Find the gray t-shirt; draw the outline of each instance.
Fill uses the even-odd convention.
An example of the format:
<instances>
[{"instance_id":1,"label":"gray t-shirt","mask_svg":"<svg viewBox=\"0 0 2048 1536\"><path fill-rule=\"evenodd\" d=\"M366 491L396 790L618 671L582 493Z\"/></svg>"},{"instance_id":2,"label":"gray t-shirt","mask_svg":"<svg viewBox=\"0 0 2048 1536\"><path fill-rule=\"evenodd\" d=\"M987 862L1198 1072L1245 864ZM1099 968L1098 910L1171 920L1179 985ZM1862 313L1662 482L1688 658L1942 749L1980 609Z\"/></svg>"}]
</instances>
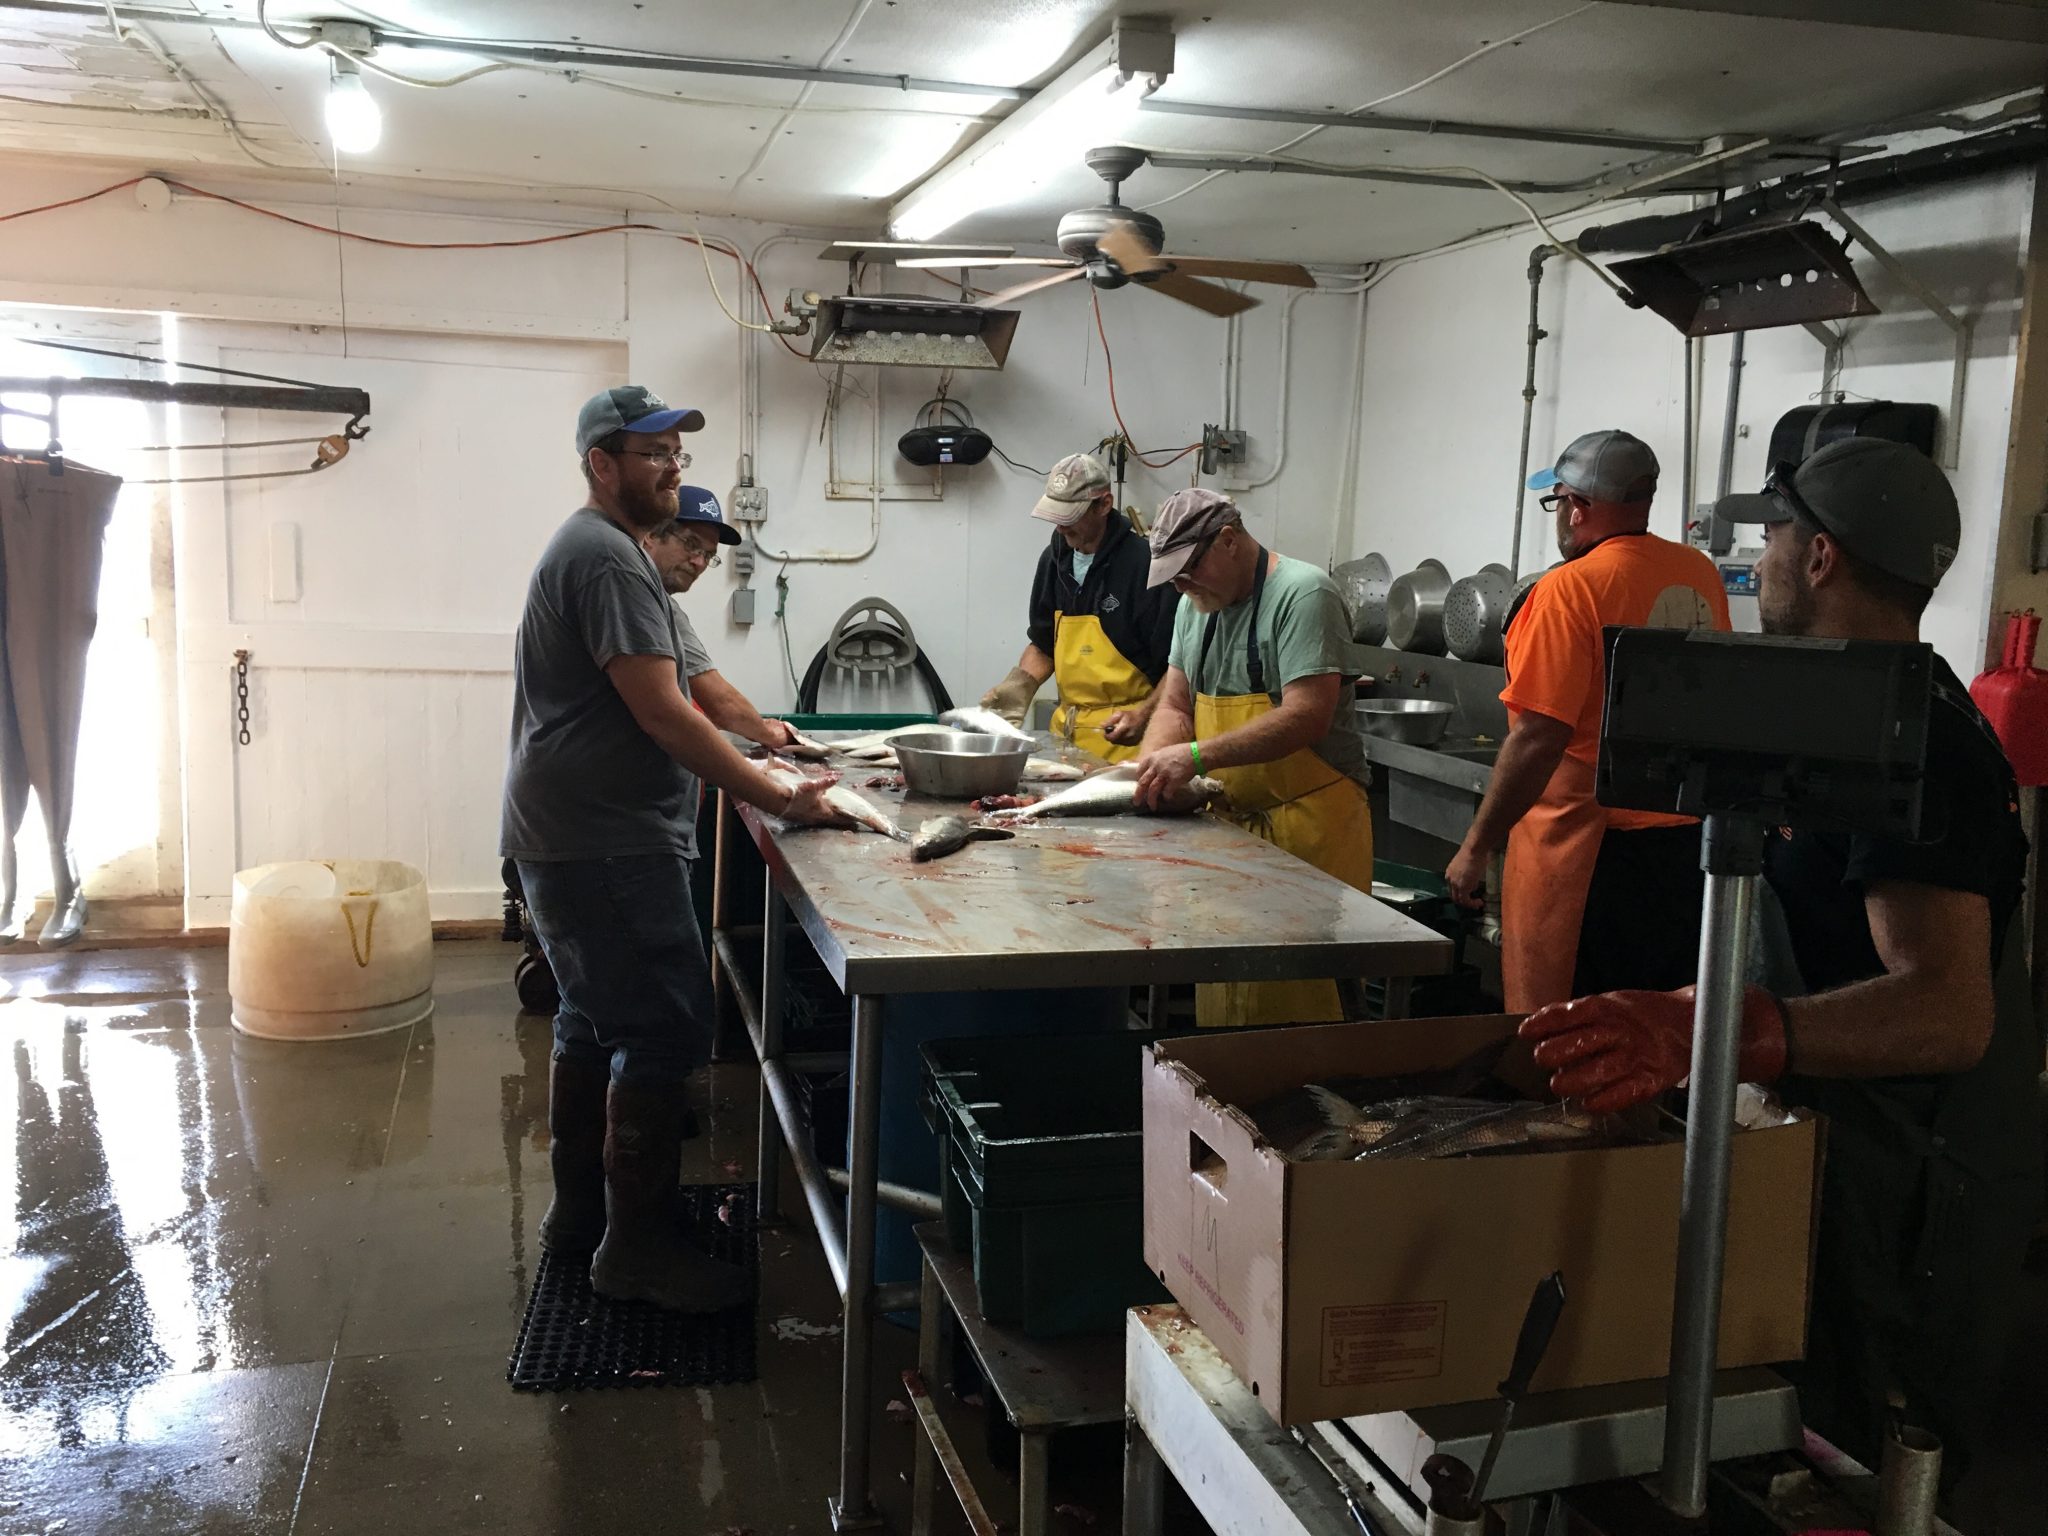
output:
<instances>
[{"instance_id":1,"label":"gray t-shirt","mask_svg":"<svg viewBox=\"0 0 2048 1536\"><path fill-rule=\"evenodd\" d=\"M1345 679L1330 732L1312 748L1332 768L1366 786L1371 776L1354 710L1356 694L1352 681L1359 669L1349 619L1333 581L1317 567L1283 555L1266 578L1259 604L1258 638L1267 691L1277 704L1287 682L1334 673ZM1203 642L1211 620L1183 597L1176 611L1169 663L1186 673L1192 692L1222 697L1252 692L1247 645L1253 606L1250 597L1216 615L1215 634L1204 659Z\"/></svg>"},{"instance_id":2,"label":"gray t-shirt","mask_svg":"<svg viewBox=\"0 0 2048 1536\"><path fill-rule=\"evenodd\" d=\"M680 670L685 681L714 668L711 657L698 636L682 604L682 594L669 594L669 602L675 618L681 663Z\"/></svg>"},{"instance_id":3,"label":"gray t-shirt","mask_svg":"<svg viewBox=\"0 0 2048 1536\"><path fill-rule=\"evenodd\" d=\"M592 508L573 513L552 538L533 571L515 643L515 694L501 829L501 854L537 861L562 861L670 852L694 858L698 780L644 733L603 669L620 655L684 655L674 616L652 562L632 537Z\"/></svg>"}]
</instances>

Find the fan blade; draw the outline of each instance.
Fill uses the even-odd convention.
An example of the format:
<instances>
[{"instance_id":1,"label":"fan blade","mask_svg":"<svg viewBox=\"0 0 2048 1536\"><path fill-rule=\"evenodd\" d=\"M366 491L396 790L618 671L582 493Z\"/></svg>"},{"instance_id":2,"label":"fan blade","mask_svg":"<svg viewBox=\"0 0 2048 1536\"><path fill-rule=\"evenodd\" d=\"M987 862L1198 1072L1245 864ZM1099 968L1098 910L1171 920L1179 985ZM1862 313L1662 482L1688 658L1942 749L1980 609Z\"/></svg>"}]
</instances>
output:
<instances>
[{"instance_id":1,"label":"fan blade","mask_svg":"<svg viewBox=\"0 0 2048 1536\"><path fill-rule=\"evenodd\" d=\"M1134 226L1124 220L1109 226L1097 240L1097 251L1113 260L1126 274L1135 275L1159 269L1166 264L1147 247L1137 234Z\"/></svg>"},{"instance_id":2,"label":"fan blade","mask_svg":"<svg viewBox=\"0 0 2048 1536\"><path fill-rule=\"evenodd\" d=\"M1223 286L1171 271L1138 285L1169 296L1218 316L1230 316L1257 306L1257 300Z\"/></svg>"},{"instance_id":3,"label":"fan blade","mask_svg":"<svg viewBox=\"0 0 2048 1536\"><path fill-rule=\"evenodd\" d=\"M892 264L899 268L957 270L964 268L974 269L1013 266L1064 267L1078 265L1067 258L1019 258L950 259L944 258L907 258L897 260Z\"/></svg>"},{"instance_id":4,"label":"fan blade","mask_svg":"<svg viewBox=\"0 0 2048 1536\"><path fill-rule=\"evenodd\" d=\"M1256 260L1240 260L1165 255L1160 258L1175 270L1192 275L1271 283L1308 288L1317 286L1315 278L1305 268L1293 263Z\"/></svg>"},{"instance_id":5,"label":"fan blade","mask_svg":"<svg viewBox=\"0 0 2048 1536\"><path fill-rule=\"evenodd\" d=\"M982 301L980 308L998 308L1033 292L1071 280L1083 274L1083 269L1078 266L1073 266L1047 277L1040 277L997 293Z\"/></svg>"}]
</instances>

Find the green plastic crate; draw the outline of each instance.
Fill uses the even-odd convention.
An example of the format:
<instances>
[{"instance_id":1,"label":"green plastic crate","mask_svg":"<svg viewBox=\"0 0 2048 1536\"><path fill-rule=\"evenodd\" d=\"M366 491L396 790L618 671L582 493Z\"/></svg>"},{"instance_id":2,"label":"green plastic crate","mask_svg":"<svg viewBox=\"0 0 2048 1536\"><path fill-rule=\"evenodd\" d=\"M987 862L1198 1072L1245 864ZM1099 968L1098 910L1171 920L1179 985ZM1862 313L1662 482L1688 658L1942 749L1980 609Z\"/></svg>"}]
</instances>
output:
<instances>
[{"instance_id":1,"label":"green plastic crate","mask_svg":"<svg viewBox=\"0 0 2048 1536\"><path fill-rule=\"evenodd\" d=\"M927 1112L942 1147L942 1196L949 1239L958 1251L972 1251L982 1314L993 1323L1016 1325L1039 1337L1116 1329L1126 1308L1166 1298L1145 1267L1142 1248L1142 1054L1153 1035L1121 1032L1107 1035L999 1036L929 1042L924 1048Z\"/></svg>"}]
</instances>

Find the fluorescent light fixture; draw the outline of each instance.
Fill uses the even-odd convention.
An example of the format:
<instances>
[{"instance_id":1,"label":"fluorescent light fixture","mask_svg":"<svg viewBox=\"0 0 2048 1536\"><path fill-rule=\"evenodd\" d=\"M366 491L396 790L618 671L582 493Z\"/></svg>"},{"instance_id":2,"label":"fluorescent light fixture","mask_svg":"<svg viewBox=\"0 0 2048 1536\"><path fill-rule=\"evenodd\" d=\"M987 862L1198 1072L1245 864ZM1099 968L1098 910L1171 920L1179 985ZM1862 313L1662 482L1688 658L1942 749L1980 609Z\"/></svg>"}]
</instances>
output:
<instances>
[{"instance_id":1,"label":"fluorescent light fixture","mask_svg":"<svg viewBox=\"0 0 2048 1536\"><path fill-rule=\"evenodd\" d=\"M1172 35L1162 24L1119 21L1111 36L910 192L890 211L889 230L897 240L928 240L977 212L1018 200L1050 178L1074 168L1087 148L1120 141L1134 123L1142 98L1163 83L1172 66Z\"/></svg>"},{"instance_id":2,"label":"fluorescent light fixture","mask_svg":"<svg viewBox=\"0 0 2048 1536\"><path fill-rule=\"evenodd\" d=\"M355 59L335 54L330 56L331 78L325 109L325 120L336 151L347 154L362 154L374 149L381 138L381 111L363 82L359 64Z\"/></svg>"}]
</instances>

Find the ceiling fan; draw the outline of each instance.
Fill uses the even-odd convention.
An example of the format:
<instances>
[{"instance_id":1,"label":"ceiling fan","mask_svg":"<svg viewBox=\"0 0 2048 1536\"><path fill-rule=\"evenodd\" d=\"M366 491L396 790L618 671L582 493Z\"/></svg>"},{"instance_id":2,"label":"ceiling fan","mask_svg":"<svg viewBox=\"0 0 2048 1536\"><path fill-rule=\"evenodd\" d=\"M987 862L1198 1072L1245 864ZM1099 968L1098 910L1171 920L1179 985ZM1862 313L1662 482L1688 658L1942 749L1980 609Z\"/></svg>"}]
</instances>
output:
<instances>
[{"instance_id":1,"label":"ceiling fan","mask_svg":"<svg viewBox=\"0 0 2048 1536\"><path fill-rule=\"evenodd\" d=\"M1118 194L1121 183L1147 161L1144 151L1121 145L1088 150L1085 162L1110 186L1106 204L1067 213L1060 221L1056 236L1063 258L1001 257L963 260L941 256L897 258L898 267L949 269L1012 266L1054 267L1062 270L1013 286L982 301L985 308L1000 307L1036 291L1084 276L1099 289L1113 289L1134 282L1220 317L1252 309L1259 301L1204 277L1229 278L1302 287L1316 287L1315 278L1301 265L1285 262L1177 256L1164 253L1164 227L1149 213L1122 205Z\"/></svg>"}]
</instances>

